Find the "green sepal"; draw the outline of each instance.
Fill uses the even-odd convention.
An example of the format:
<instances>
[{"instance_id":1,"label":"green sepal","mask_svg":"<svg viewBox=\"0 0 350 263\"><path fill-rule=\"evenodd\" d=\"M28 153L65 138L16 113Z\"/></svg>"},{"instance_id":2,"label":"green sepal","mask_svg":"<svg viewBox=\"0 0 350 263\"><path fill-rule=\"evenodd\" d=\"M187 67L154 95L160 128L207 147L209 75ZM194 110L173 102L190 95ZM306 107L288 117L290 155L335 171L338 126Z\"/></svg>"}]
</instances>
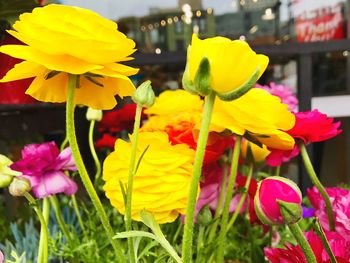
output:
<instances>
[{"instance_id":1,"label":"green sepal","mask_svg":"<svg viewBox=\"0 0 350 263\"><path fill-rule=\"evenodd\" d=\"M279 205L282 217L283 217L284 223L288 225L296 223L302 218L302 208L300 204L287 202L281 200L277 200L278 205Z\"/></svg>"},{"instance_id":2,"label":"green sepal","mask_svg":"<svg viewBox=\"0 0 350 263\"><path fill-rule=\"evenodd\" d=\"M251 89L258 79L260 74L260 67L257 67L255 71L247 81L239 87L234 90L230 92L224 93L217 93L217 95L221 100L226 101L231 101L236 99L242 96L246 93Z\"/></svg>"},{"instance_id":3,"label":"green sepal","mask_svg":"<svg viewBox=\"0 0 350 263\"><path fill-rule=\"evenodd\" d=\"M137 104L143 107L150 107L154 104L155 100L155 95L151 85L151 81L148 80L139 85L139 86L134 93L133 97L132 95L132 100Z\"/></svg>"},{"instance_id":4,"label":"green sepal","mask_svg":"<svg viewBox=\"0 0 350 263\"><path fill-rule=\"evenodd\" d=\"M210 225L213 219L212 214L208 205L205 205L200 211L197 216L197 223L202 224L200 225L206 226Z\"/></svg>"},{"instance_id":5,"label":"green sepal","mask_svg":"<svg viewBox=\"0 0 350 263\"><path fill-rule=\"evenodd\" d=\"M195 76L194 81L194 85L195 89L200 95L205 96L209 94L211 90L210 86L211 86L210 66L210 64L209 60L205 57L203 57L200 63Z\"/></svg>"},{"instance_id":6,"label":"green sepal","mask_svg":"<svg viewBox=\"0 0 350 263\"><path fill-rule=\"evenodd\" d=\"M247 145L246 158L246 159L248 163L255 163L255 159L253 153L250 143L248 141Z\"/></svg>"},{"instance_id":7,"label":"green sepal","mask_svg":"<svg viewBox=\"0 0 350 263\"><path fill-rule=\"evenodd\" d=\"M185 69L182 80L182 84L184 89L190 93L196 95L198 95L198 93L195 88L193 81L190 80L189 75L189 57L191 46L189 46L187 50L187 62L185 68Z\"/></svg>"}]
</instances>

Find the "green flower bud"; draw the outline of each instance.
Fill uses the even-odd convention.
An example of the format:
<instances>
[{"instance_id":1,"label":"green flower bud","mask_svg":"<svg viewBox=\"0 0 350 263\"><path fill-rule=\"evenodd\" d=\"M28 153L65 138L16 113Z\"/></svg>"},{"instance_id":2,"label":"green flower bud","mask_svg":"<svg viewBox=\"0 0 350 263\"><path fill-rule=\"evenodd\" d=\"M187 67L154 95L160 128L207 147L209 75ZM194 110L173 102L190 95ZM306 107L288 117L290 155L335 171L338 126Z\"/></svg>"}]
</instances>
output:
<instances>
[{"instance_id":1,"label":"green flower bud","mask_svg":"<svg viewBox=\"0 0 350 263\"><path fill-rule=\"evenodd\" d=\"M27 192L31 190L31 188L30 181L27 179L23 177L15 177L9 187L9 191L12 196L22 196Z\"/></svg>"},{"instance_id":2,"label":"green flower bud","mask_svg":"<svg viewBox=\"0 0 350 263\"><path fill-rule=\"evenodd\" d=\"M197 216L197 222L202 225L206 226L210 224L212 220L212 214L210 210L209 206L204 206L206 207L203 207Z\"/></svg>"},{"instance_id":3,"label":"green flower bud","mask_svg":"<svg viewBox=\"0 0 350 263\"><path fill-rule=\"evenodd\" d=\"M87 110L86 115L86 119L90 121L101 121L103 115L102 110L96 110L89 107Z\"/></svg>"},{"instance_id":4,"label":"green flower bud","mask_svg":"<svg viewBox=\"0 0 350 263\"><path fill-rule=\"evenodd\" d=\"M302 218L302 208L299 204L287 202L285 202L281 200L277 200L278 205L279 205L282 217L283 217L284 223L288 225L296 223Z\"/></svg>"},{"instance_id":5,"label":"green flower bud","mask_svg":"<svg viewBox=\"0 0 350 263\"><path fill-rule=\"evenodd\" d=\"M155 100L155 95L152 88L151 83L152 82L148 80L144 82L136 89L136 90L132 98L134 102L143 107L150 107L154 104Z\"/></svg>"},{"instance_id":6,"label":"green flower bud","mask_svg":"<svg viewBox=\"0 0 350 263\"><path fill-rule=\"evenodd\" d=\"M9 166L12 164L12 161L8 158L5 156L0 154L0 188L3 188L9 186L12 181L14 176L22 175L21 174L21 173L17 171L12 170Z\"/></svg>"}]
</instances>

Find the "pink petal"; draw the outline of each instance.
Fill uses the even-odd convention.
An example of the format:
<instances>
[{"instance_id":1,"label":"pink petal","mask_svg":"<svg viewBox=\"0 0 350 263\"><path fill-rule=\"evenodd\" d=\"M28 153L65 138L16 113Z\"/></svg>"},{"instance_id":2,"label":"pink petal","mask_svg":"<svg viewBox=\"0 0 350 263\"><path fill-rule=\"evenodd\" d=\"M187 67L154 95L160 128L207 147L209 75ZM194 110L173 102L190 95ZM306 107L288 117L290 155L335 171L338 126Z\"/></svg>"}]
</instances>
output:
<instances>
[{"instance_id":1,"label":"pink petal","mask_svg":"<svg viewBox=\"0 0 350 263\"><path fill-rule=\"evenodd\" d=\"M34 194L37 198L41 198L46 197L50 195L61 193L63 193L67 195L71 195L75 193L77 191L77 187L76 183L62 172L60 171L51 171L53 172L49 172L42 176L42 178L41 183L36 186L32 188L32 190Z\"/></svg>"},{"instance_id":2,"label":"pink petal","mask_svg":"<svg viewBox=\"0 0 350 263\"><path fill-rule=\"evenodd\" d=\"M56 161L54 169L57 170L67 170L76 171L77 169L75 162L73 158L71 148L69 147L67 147L60 153Z\"/></svg>"}]
</instances>

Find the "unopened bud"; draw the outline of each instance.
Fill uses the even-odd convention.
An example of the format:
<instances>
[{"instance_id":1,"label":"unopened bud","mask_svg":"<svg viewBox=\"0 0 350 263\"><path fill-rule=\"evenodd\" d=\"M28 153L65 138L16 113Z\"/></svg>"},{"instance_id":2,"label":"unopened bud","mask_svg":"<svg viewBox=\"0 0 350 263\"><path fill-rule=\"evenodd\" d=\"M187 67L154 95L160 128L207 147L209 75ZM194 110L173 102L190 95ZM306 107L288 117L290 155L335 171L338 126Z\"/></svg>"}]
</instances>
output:
<instances>
[{"instance_id":1,"label":"unopened bud","mask_svg":"<svg viewBox=\"0 0 350 263\"><path fill-rule=\"evenodd\" d=\"M31 188L30 181L27 179L23 177L15 177L9 187L9 191L12 196L22 196L27 192L31 190Z\"/></svg>"},{"instance_id":2,"label":"unopened bud","mask_svg":"<svg viewBox=\"0 0 350 263\"><path fill-rule=\"evenodd\" d=\"M132 98L134 102L143 107L150 107L154 104L155 100L155 95L152 88L151 83L152 82L148 80L144 82L136 89L136 90Z\"/></svg>"},{"instance_id":3,"label":"unopened bud","mask_svg":"<svg viewBox=\"0 0 350 263\"><path fill-rule=\"evenodd\" d=\"M206 207L203 207L197 216L197 222L202 225L206 226L210 224L212 221L212 214L210 210L209 206L204 206Z\"/></svg>"},{"instance_id":4,"label":"unopened bud","mask_svg":"<svg viewBox=\"0 0 350 263\"><path fill-rule=\"evenodd\" d=\"M102 110L96 110L89 107L86 113L86 119L90 121L101 121L103 115Z\"/></svg>"},{"instance_id":5,"label":"unopened bud","mask_svg":"<svg viewBox=\"0 0 350 263\"><path fill-rule=\"evenodd\" d=\"M10 168L10 166L12 163L12 161L4 155L1 155L0 153L0 188L3 188L9 186L12 181L14 176L18 176L21 175L21 172L15 171Z\"/></svg>"}]
</instances>

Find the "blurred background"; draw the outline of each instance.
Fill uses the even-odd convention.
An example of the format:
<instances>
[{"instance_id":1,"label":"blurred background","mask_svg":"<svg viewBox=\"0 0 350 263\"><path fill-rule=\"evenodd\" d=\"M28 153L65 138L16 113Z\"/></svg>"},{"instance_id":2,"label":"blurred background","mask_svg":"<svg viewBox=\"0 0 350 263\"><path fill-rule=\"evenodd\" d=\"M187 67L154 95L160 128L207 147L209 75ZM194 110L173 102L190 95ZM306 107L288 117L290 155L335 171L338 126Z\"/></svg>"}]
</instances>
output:
<instances>
[{"instance_id":1,"label":"blurred background","mask_svg":"<svg viewBox=\"0 0 350 263\"><path fill-rule=\"evenodd\" d=\"M328 186L350 181L350 23L350 1L344 0L193 0L172 0L168 1L150 0L80 0L46 1L0 0L0 30L1 44L14 43L6 31L22 12L31 10L39 4L55 3L79 6L93 10L108 18L117 22L120 30L136 42L138 51L134 55L135 59L127 63L140 69L140 73L132 78L136 85L146 79L150 79L157 94L164 90L181 88L181 81L186 59L186 51L193 33L197 33L201 39L218 35L248 41L255 51L270 56L270 63L268 69L259 81L260 85L272 82L287 85L299 97L299 110L317 109L342 121L343 133L328 142L314 144L309 150L322 181ZM24 143L53 139L59 141L64 138L64 105L39 103L23 94L32 80L0 84L0 153L16 156ZM299 181L303 189L310 184L297 161L283 168L282 172ZM18 61L0 54L0 77ZM85 109L81 109L76 113L82 117L78 120L83 137L88 126L84 119Z\"/></svg>"}]
</instances>

